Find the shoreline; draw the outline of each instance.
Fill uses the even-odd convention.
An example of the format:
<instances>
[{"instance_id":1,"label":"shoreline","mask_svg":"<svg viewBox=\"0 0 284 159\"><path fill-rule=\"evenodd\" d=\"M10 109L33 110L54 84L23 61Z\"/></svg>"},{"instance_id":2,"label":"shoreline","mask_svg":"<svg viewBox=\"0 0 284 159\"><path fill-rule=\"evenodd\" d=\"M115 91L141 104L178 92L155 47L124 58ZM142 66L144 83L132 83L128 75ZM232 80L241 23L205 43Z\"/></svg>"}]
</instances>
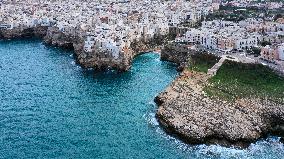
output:
<instances>
[{"instance_id":1,"label":"shoreline","mask_svg":"<svg viewBox=\"0 0 284 159\"><path fill-rule=\"evenodd\" d=\"M184 65L179 76L162 92L155 98L155 102L159 108L156 113L156 117L162 127L168 134L173 135L188 144L217 144L228 147L246 148L252 143L271 134L281 137L281 141L283 142L284 132L284 105L273 101L257 98L249 98L251 97L237 99L236 101L232 102L221 99L210 97L202 90L208 84L208 80L212 77L205 73L188 70L186 65L183 64L186 63L190 60L190 51L183 52L172 47L172 51L162 49L162 53L161 57L166 57L162 60L169 61L173 61L174 58L179 65ZM188 58L188 61L178 61L179 56L183 56L183 59Z\"/></svg>"},{"instance_id":2,"label":"shoreline","mask_svg":"<svg viewBox=\"0 0 284 159\"><path fill-rule=\"evenodd\" d=\"M56 27L44 27L39 26L32 28L14 28L10 30L4 29L6 30L0 29L0 40L7 40L31 38L40 38L45 45L54 46L67 49L74 50L74 57L77 64L86 69L90 68L94 69L98 71L104 71L109 69L113 69L119 72L124 72L130 69L132 64L133 59L138 55L148 52L155 52L155 50L159 50L167 40L167 35L155 35L153 39L141 39L135 40L131 43L130 48L125 52L119 52L118 57L114 57L110 51L106 51L95 49L90 52L84 51L84 39L87 35L78 31L73 34L66 33L62 32Z\"/></svg>"},{"instance_id":3,"label":"shoreline","mask_svg":"<svg viewBox=\"0 0 284 159\"><path fill-rule=\"evenodd\" d=\"M177 137L186 143L191 144L217 144L228 147L247 148L252 143L271 134L284 137L284 106L271 101L264 101L260 99L240 99L233 103L218 99L214 99L209 97L204 93L202 88L207 84L205 80L210 77L204 73L192 72L185 70L172 82L173 83L155 98L155 103L159 106L155 116L164 130L168 133Z\"/></svg>"},{"instance_id":4,"label":"shoreline","mask_svg":"<svg viewBox=\"0 0 284 159\"><path fill-rule=\"evenodd\" d=\"M275 103L272 103L269 111L265 112L266 106L258 99L249 99L239 100L238 103L228 103L225 101L212 99L205 95L202 89L210 77L205 74L200 74L196 72L189 72L186 70L188 61L192 55L196 54L196 51L171 44L166 45L160 52L150 51L148 50L160 50L158 49L152 49L143 42L136 42L131 53L127 57L128 61L125 61L126 57L123 56L123 64L108 57L93 59L85 54L82 47L82 38L70 37L57 32L56 28L46 28L46 30L41 28L35 28L26 33L22 29L23 34L8 34L9 38L3 38L3 32L0 31L1 36L3 40L11 40L16 39L20 40L24 38L36 38L41 39L44 44L72 50L73 48L76 62L85 68L94 68L98 70L115 69L119 71L127 71L131 66L132 60L137 56L149 52L160 54L161 60L173 62L179 65L178 69L181 73L166 90L161 93L154 99L159 108L156 114L158 121L165 131L175 135L183 141L190 144L218 144L226 146L235 146L241 148L245 148L251 143L271 133L280 134L284 132L284 109L278 105L279 115L275 109ZM212 107L222 107L220 118L211 118L212 113L220 113L219 109L213 111ZM233 123L229 129L223 128L229 125L224 125L228 120ZM237 113L241 116L233 116L236 114L225 114L230 111ZM193 108L187 113L188 107ZM212 123L215 119L220 121ZM254 107L256 101L258 107ZM198 116L192 116L195 112ZM253 113L256 109L258 114ZM258 125L261 120L262 126ZM247 114L253 115L253 117L248 116ZM245 122L238 120L245 119ZM186 117L191 117L190 121ZM198 120L202 117L202 121ZM279 125L277 121L281 121ZM19 30L15 32L20 33ZM266 112L269 116L265 115ZM143 48L140 47L142 44Z\"/></svg>"}]
</instances>

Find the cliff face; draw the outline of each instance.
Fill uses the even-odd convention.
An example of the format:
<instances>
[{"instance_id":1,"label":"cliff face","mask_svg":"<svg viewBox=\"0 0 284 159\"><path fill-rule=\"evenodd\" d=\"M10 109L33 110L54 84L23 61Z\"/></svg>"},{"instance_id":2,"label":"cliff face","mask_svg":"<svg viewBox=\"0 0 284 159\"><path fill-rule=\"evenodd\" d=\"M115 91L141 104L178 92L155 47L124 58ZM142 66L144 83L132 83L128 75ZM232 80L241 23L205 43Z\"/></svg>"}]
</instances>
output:
<instances>
[{"instance_id":1,"label":"cliff face","mask_svg":"<svg viewBox=\"0 0 284 159\"><path fill-rule=\"evenodd\" d=\"M4 29L0 29L0 39L12 39L21 38L36 37L41 38L45 36L47 32L48 27L37 26L39 27L29 28L16 28L9 30Z\"/></svg>"},{"instance_id":2,"label":"cliff face","mask_svg":"<svg viewBox=\"0 0 284 159\"><path fill-rule=\"evenodd\" d=\"M181 75L176 79L172 83L167 89L158 95L155 99L158 106L158 110L156 116L162 127L170 134L175 134L181 139L187 143L194 144L206 143L207 144L220 144L225 146L229 146L233 145L239 147L246 147L252 142L269 134L284 136L284 107L283 103L278 103L270 100L245 98L236 100L235 102L229 102L219 99L209 97L203 92L203 88L208 84L207 80L211 77L204 73L195 72L187 69L182 69ZM171 43L164 47L161 53L162 60L174 62L185 68L191 59L191 55L198 53L183 46Z\"/></svg>"},{"instance_id":3,"label":"cliff face","mask_svg":"<svg viewBox=\"0 0 284 159\"><path fill-rule=\"evenodd\" d=\"M87 68L94 68L98 70L115 69L119 71L125 71L129 69L130 68L133 57L133 54L130 49L127 53L121 52L119 53L119 57L117 58L113 57L111 52L104 50L95 50L91 52L85 52L84 50L80 50L75 52L77 56L78 63L84 67Z\"/></svg>"},{"instance_id":4,"label":"cliff face","mask_svg":"<svg viewBox=\"0 0 284 159\"><path fill-rule=\"evenodd\" d=\"M73 48L73 42L76 37L69 36L60 31L58 28L54 27L49 27L47 30L46 34L43 39L43 41L47 44L54 46L56 46L64 48Z\"/></svg>"},{"instance_id":5,"label":"cliff face","mask_svg":"<svg viewBox=\"0 0 284 159\"><path fill-rule=\"evenodd\" d=\"M229 146L233 145L239 147L246 147L251 143L264 136L271 133L277 135L284 136L284 104L258 99L251 99L247 98L243 99L239 99L233 103L209 97L202 91L209 76L203 73L192 72L185 69L178 78L163 92L158 95L155 100L159 107L156 115L163 128L168 132L172 134L177 134L181 139L187 143L194 144L204 143L211 144L220 144L225 146Z\"/></svg>"},{"instance_id":6,"label":"cliff face","mask_svg":"<svg viewBox=\"0 0 284 159\"><path fill-rule=\"evenodd\" d=\"M84 50L84 39L86 35L79 33L75 31L72 33L64 32L60 31L57 27L36 27L34 28L15 28L11 30L0 30L0 39L11 39L29 37L37 37L42 38L45 43L49 45L61 47L63 48L74 49L74 51L77 63L84 68L94 68L99 70L114 69L121 71L127 71L131 66L134 57L139 54L145 52L151 51L161 45L167 40L166 36L159 36L155 35L153 39L140 39L131 43L131 47L123 52L119 52L118 57L114 57L110 51L105 50L95 49L89 53Z\"/></svg>"},{"instance_id":7,"label":"cliff face","mask_svg":"<svg viewBox=\"0 0 284 159\"><path fill-rule=\"evenodd\" d=\"M167 61L175 63L179 65L179 70L183 70L187 65L189 60L190 60L192 54L193 55L198 53L196 51L191 49L184 45L181 45L177 43L169 43L164 46L164 47L161 51L161 60Z\"/></svg>"},{"instance_id":8,"label":"cliff face","mask_svg":"<svg viewBox=\"0 0 284 159\"><path fill-rule=\"evenodd\" d=\"M84 68L94 68L99 70L112 69L116 69L121 71L129 69L130 65L125 59L125 58L124 54L120 53L119 58L115 59L109 51L96 49L90 52L86 52L84 49L84 39L85 35L80 35L75 33L72 35L62 32L55 27L50 27L47 32L46 36L44 38L44 42L51 45L66 48L73 48L76 56L76 60L78 64L79 64Z\"/></svg>"}]
</instances>

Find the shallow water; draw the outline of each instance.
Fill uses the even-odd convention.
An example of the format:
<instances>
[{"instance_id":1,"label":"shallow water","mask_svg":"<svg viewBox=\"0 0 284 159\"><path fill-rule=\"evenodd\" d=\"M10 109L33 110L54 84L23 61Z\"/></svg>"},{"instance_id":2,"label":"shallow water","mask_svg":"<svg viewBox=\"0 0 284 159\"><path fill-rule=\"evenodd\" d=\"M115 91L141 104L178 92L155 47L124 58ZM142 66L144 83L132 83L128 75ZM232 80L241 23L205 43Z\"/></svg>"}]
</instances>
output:
<instances>
[{"instance_id":1,"label":"shallow water","mask_svg":"<svg viewBox=\"0 0 284 159\"><path fill-rule=\"evenodd\" d=\"M156 121L154 116L156 107L153 101L154 97L168 85L178 75L173 64L160 61L158 54L144 54L136 58L130 71L120 74L114 72L98 73L91 71L85 71L75 64L71 51L66 51L56 48L46 47L37 40L24 40L20 41L0 41L0 101L0 158L278 158L284 158L284 147L277 137L271 137L253 144L247 149L239 150L217 146L189 146L165 134Z\"/></svg>"}]
</instances>

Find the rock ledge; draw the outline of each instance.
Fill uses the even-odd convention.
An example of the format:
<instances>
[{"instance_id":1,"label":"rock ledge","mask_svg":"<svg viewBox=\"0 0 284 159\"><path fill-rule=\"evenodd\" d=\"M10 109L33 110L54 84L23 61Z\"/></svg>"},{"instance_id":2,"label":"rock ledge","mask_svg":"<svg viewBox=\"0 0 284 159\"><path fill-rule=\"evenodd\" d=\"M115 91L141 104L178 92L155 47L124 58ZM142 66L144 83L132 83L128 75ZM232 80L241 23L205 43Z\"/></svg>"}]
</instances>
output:
<instances>
[{"instance_id":1,"label":"rock ledge","mask_svg":"<svg viewBox=\"0 0 284 159\"><path fill-rule=\"evenodd\" d=\"M159 107L156 116L161 125L168 133L176 135L186 143L195 144L205 143L206 144L219 144L225 146L234 146L242 148L246 147L251 143L262 137L264 137L270 133L284 137L284 106L283 104L261 99L239 99L234 102L228 102L213 98L208 97L202 90L207 83L208 75L203 73L189 71L185 69L178 78L174 80L170 86L156 97L155 101Z\"/></svg>"}]
</instances>

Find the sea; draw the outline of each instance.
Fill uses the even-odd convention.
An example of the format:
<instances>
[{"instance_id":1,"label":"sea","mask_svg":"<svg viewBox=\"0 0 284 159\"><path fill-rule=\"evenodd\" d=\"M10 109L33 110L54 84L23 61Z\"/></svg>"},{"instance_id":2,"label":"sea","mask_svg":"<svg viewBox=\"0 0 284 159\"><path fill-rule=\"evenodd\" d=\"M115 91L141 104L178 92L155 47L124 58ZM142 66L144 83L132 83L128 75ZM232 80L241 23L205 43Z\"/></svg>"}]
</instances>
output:
<instances>
[{"instance_id":1,"label":"sea","mask_svg":"<svg viewBox=\"0 0 284 159\"><path fill-rule=\"evenodd\" d=\"M217 145L189 145L164 132L155 118L157 107L153 99L170 84L177 77L176 64L160 61L159 54L151 53L143 54L136 57L130 70L121 74L113 70L102 72L89 69L83 69L74 62L73 51L47 46L37 39L23 39L21 40L0 41L0 158L79 158L126 159L130 158L139 159L206 159L237 159L241 158L260 159L279 159L284 158L284 145L280 143L278 137L270 136L253 143L246 149L228 148Z\"/></svg>"}]
</instances>

